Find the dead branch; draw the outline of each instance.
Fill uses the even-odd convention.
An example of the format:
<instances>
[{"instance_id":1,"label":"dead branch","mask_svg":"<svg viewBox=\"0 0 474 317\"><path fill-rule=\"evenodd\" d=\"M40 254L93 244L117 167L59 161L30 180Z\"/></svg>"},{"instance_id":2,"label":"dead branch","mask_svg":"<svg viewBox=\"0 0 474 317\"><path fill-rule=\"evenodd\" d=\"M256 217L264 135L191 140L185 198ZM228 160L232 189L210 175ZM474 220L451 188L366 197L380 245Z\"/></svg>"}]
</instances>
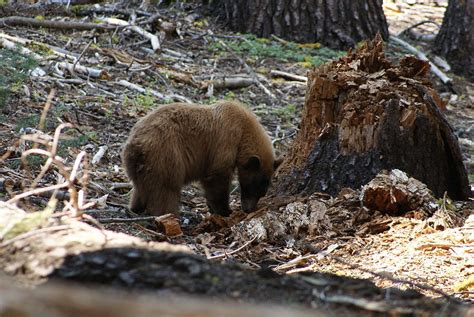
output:
<instances>
[{"instance_id":1,"label":"dead branch","mask_svg":"<svg viewBox=\"0 0 474 317\"><path fill-rule=\"evenodd\" d=\"M419 26L426 24L434 24L439 30L440 26L440 25L434 21L432 20L426 20L419 22L413 25L412 25L398 33L398 37L411 30L418 27Z\"/></svg>"},{"instance_id":2,"label":"dead branch","mask_svg":"<svg viewBox=\"0 0 474 317\"><path fill-rule=\"evenodd\" d=\"M109 24L110 24L123 27L128 28L134 32L150 40L152 47L155 52L159 51L161 48L161 46L159 38L155 35L149 32L138 26L129 24L128 22L120 19L114 18L106 18L103 20Z\"/></svg>"},{"instance_id":3,"label":"dead branch","mask_svg":"<svg viewBox=\"0 0 474 317\"><path fill-rule=\"evenodd\" d=\"M80 56L78 54L67 51L65 49L56 47L45 43L33 40L22 38L16 36L12 36L8 34L0 32L0 38L6 39L12 42L14 42L20 44L24 46L30 45L34 45L42 47L46 47L51 50L54 54L60 57L69 59L73 61L78 60L76 59Z\"/></svg>"},{"instance_id":4,"label":"dead branch","mask_svg":"<svg viewBox=\"0 0 474 317\"><path fill-rule=\"evenodd\" d=\"M131 189L133 188L132 184L131 184L127 182L122 182L124 183L112 183L110 189L110 190L125 189Z\"/></svg>"},{"instance_id":5,"label":"dead branch","mask_svg":"<svg viewBox=\"0 0 474 317\"><path fill-rule=\"evenodd\" d=\"M209 260L213 260L227 257L228 256L237 253L242 250L256 240L257 236L255 236L255 237L245 243L240 247L234 250L229 252L225 252L222 254L217 255L213 256L208 256L207 259Z\"/></svg>"},{"instance_id":6,"label":"dead branch","mask_svg":"<svg viewBox=\"0 0 474 317\"><path fill-rule=\"evenodd\" d=\"M414 54L420 59L426 61L428 61L430 65L430 69L433 73L435 75L445 84L448 85L450 84L452 80L438 68L435 64L431 62L425 54L405 41L397 37L392 35L390 38L391 39L400 45L413 54Z\"/></svg>"},{"instance_id":7,"label":"dead branch","mask_svg":"<svg viewBox=\"0 0 474 317\"><path fill-rule=\"evenodd\" d=\"M22 55L31 57L32 58L36 60L41 60L41 56L35 53L27 48L23 47L19 47L13 42L5 38L0 38L0 46L10 50L16 51Z\"/></svg>"},{"instance_id":8,"label":"dead branch","mask_svg":"<svg viewBox=\"0 0 474 317\"><path fill-rule=\"evenodd\" d=\"M121 80L115 83L119 85L138 92L144 94L148 93L160 99L174 99L183 102L188 103L192 103L192 101L187 98L186 97L174 94L168 95L164 95L155 90L151 89L146 89L139 85L132 83L129 82L125 80Z\"/></svg>"},{"instance_id":9,"label":"dead branch","mask_svg":"<svg viewBox=\"0 0 474 317\"><path fill-rule=\"evenodd\" d=\"M307 82L307 77L289 73L287 72L276 70L271 70L270 73L271 76L276 77L280 77L296 81Z\"/></svg>"},{"instance_id":10,"label":"dead branch","mask_svg":"<svg viewBox=\"0 0 474 317\"><path fill-rule=\"evenodd\" d=\"M28 26L29 27L41 27L46 28L59 29L64 30L64 29L87 30L92 30L96 29L101 30L113 30L117 27L113 25L80 22L41 20L39 20L32 18L16 16L9 16L11 17L0 18L0 27Z\"/></svg>"},{"instance_id":11,"label":"dead branch","mask_svg":"<svg viewBox=\"0 0 474 317\"><path fill-rule=\"evenodd\" d=\"M94 156L91 162L92 165L94 165L98 164L106 152L108 148L108 146L104 145L102 145Z\"/></svg>"},{"instance_id":12,"label":"dead branch","mask_svg":"<svg viewBox=\"0 0 474 317\"><path fill-rule=\"evenodd\" d=\"M100 79L105 80L110 79L110 75L108 74L107 70L103 69L99 69L83 66L75 63L61 62L56 65L58 66L59 71L59 75L65 75L60 72L62 71L66 71L70 73L71 74L79 73L86 76Z\"/></svg>"},{"instance_id":13,"label":"dead branch","mask_svg":"<svg viewBox=\"0 0 474 317\"><path fill-rule=\"evenodd\" d=\"M249 74L254 80L258 87L262 89L271 99L275 100L276 98L274 94L270 92L270 90L264 86L258 78L258 77L252 68L240 57L226 44L221 40L218 38L216 38L220 45L226 49L234 58L238 60L240 64L244 67ZM212 31L208 30L208 32L211 36L214 35Z\"/></svg>"},{"instance_id":14,"label":"dead branch","mask_svg":"<svg viewBox=\"0 0 474 317\"><path fill-rule=\"evenodd\" d=\"M156 217L154 216L142 216L144 217L124 218L96 218L94 219L103 224L106 223L130 223L146 221L154 221Z\"/></svg>"},{"instance_id":15,"label":"dead branch","mask_svg":"<svg viewBox=\"0 0 474 317\"><path fill-rule=\"evenodd\" d=\"M80 65L78 63L78 59L67 54L57 52L58 55L62 55L64 57L69 57L73 59L75 63L64 62L66 61L57 63L55 68L57 73L62 76L64 75L62 71L67 71L72 74L79 73L89 77L97 78L102 79L109 79L110 76L106 70L102 69L97 69ZM30 42L29 40L17 38L14 42L9 40L14 38L3 33L0 33L0 46L3 46L5 48L16 51L23 55L28 56L38 61L46 59L27 48L23 47L19 47L16 43L20 43L25 44L34 43L38 44L38 42ZM44 73L39 67L40 71L39 73Z\"/></svg>"},{"instance_id":16,"label":"dead branch","mask_svg":"<svg viewBox=\"0 0 474 317\"><path fill-rule=\"evenodd\" d=\"M437 65L442 68L446 71L449 72L451 69L451 67L446 60L439 56L435 55L433 57L433 62Z\"/></svg>"},{"instance_id":17,"label":"dead branch","mask_svg":"<svg viewBox=\"0 0 474 317\"><path fill-rule=\"evenodd\" d=\"M214 88L219 89L237 89L247 87L251 85L256 83L254 79L250 77L222 77L212 80L208 81L204 86L207 87L212 84Z\"/></svg>"},{"instance_id":18,"label":"dead branch","mask_svg":"<svg viewBox=\"0 0 474 317\"><path fill-rule=\"evenodd\" d=\"M75 216L81 216L84 209L91 207L95 202L85 203L85 186L84 182L87 178L87 171L84 167L85 173L79 180L77 177L78 171L84 161L86 154L83 150L78 154L73 165L71 172L69 172L69 168L65 165L65 160L56 155L60 136L63 129L74 127L68 123L63 123L56 128L52 143L47 141L40 135L26 135L21 138L30 140L38 144L42 144L46 146L47 150L38 148L34 148L24 151L21 158L24 166L27 166L26 161L27 156L33 154L40 155L48 158L40 173L33 183L29 190L15 196L8 201L8 203L14 203L22 199L32 195L36 195L53 191L53 197L58 189L68 188L69 195L69 200L65 204L64 211L69 211ZM54 165L57 168L63 179L60 183L42 188L34 188L49 168ZM82 182L83 188L78 191L75 186L75 182Z\"/></svg>"}]
</instances>

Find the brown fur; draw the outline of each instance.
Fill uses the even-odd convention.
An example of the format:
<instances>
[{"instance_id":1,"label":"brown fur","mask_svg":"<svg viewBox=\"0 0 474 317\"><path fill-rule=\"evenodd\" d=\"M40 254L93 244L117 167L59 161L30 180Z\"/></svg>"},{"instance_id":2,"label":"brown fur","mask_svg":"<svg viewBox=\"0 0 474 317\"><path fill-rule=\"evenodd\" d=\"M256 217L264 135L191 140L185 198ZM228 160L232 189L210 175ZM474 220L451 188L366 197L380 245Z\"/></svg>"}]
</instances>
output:
<instances>
[{"instance_id":1,"label":"brown fur","mask_svg":"<svg viewBox=\"0 0 474 317\"><path fill-rule=\"evenodd\" d=\"M211 106L178 103L160 106L142 119L133 127L123 152L123 160L126 171L134 186L130 207L132 211L139 212L145 211L155 215L177 212L179 208L180 192L184 184L200 179L203 186L210 211L224 215L229 215L229 188L234 170L237 168L241 187L241 197L243 210L249 211L255 207L259 198L265 194L271 177L277 163L270 139L253 113L237 102L224 101Z\"/></svg>"}]
</instances>

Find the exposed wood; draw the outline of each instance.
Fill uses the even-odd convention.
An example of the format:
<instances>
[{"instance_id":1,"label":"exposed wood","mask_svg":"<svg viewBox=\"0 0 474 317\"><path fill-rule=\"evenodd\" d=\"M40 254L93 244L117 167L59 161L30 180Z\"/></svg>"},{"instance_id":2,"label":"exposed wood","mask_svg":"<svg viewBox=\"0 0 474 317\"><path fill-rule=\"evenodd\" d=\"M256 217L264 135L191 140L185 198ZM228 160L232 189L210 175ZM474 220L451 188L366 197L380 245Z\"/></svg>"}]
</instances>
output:
<instances>
[{"instance_id":1,"label":"exposed wood","mask_svg":"<svg viewBox=\"0 0 474 317\"><path fill-rule=\"evenodd\" d=\"M41 20L32 18L16 16L12 16L8 17L0 18L0 27L28 26L29 27L40 27L56 29L60 29L91 30L95 29L104 30L112 30L116 29L116 26L104 24L99 24L82 22L68 21L61 21Z\"/></svg>"},{"instance_id":2,"label":"exposed wood","mask_svg":"<svg viewBox=\"0 0 474 317\"><path fill-rule=\"evenodd\" d=\"M148 93L160 99L174 99L179 101L188 103L192 103L192 101L185 97L173 94L169 95L164 95L159 92L155 90L150 89L146 89L136 84L129 82L125 80L121 80L116 83L119 85L144 94Z\"/></svg>"},{"instance_id":3,"label":"exposed wood","mask_svg":"<svg viewBox=\"0 0 474 317\"><path fill-rule=\"evenodd\" d=\"M408 177L405 173L399 170L391 170L393 171L378 174L373 180L363 187L362 192L364 205L371 209L397 216L409 211L422 209L434 211L437 205L426 185L413 178Z\"/></svg>"},{"instance_id":4,"label":"exposed wood","mask_svg":"<svg viewBox=\"0 0 474 317\"><path fill-rule=\"evenodd\" d=\"M278 171L276 185L276 193L305 194L320 191L335 195L344 187L356 188L369 182L380 170L397 168L426 184L437 197L442 197L446 190L452 199L467 199L471 194L466 170L462 162L462 155L452 129L439 109L443 104L442 100L430 86L426 77L429 67L428 63L411 56L403 57L398 68L386 60L383 53L383 43L379 37L371 44L367 44L337 61L316 68L308 74L309 79L300 130L286 159Z\"/></svg>"},{"instance_id":5,"label":"exposed wood","mask_svg":"<svg viewBox=\"0 0 474 317\"><path fill-rule=\"evenodd\" d=\"M114 18L105 18L104 21L108 23L108 24L120 26L129 29L138 34L150 40L150 42L152 46L153 51L158 52L161 48L161 44L159 38L155 35L151 33L136 25L132 25L130 24L126 21L120 19Z\"/></svg>"},{"instance_id":6,"label":"exposed wood","mask_svg":"<svg viewBox=\"0 0 474 317\"><path fill-rule=\"evenodd\" d=\"M110 79L110 75L108 73L105 69L98 69L84 66L77 63L62 62L58 62L57 66L60 71L66 71L70 73L71 74L79 73L86 76L100 79L105 80Z\"/></svg>"},{"instance_id":7,"label":"exposed wood","mask_svg":"<svg viewBox=\"0 0 474 317\"><path fill-rule=\"evenodd\" d=\"M271 70L270 73L271 76L276 77L280 77L296 81L307 82L307 77L289 73L287 72L276 70Z\"/></svg>"},{"instance_id":8,"label":"exposed wood","mask_svg":"<svg viewBox=\"0 0 474 317\"><path fill-rule=\"evenodd\" d=\"M430 69L433 73L435 75L445 84L449 84L452 80L445 74L432 62L431 62L425 54L413 46L399 38L395 36L391 36L390 39L401 45L406 49L413 54L414 54L420 59L426 61L428 61L430 65Z\"/></svg>"},{"instance_id":9,"label":"exposed wood","mask_svg":"<svg viewBox=\"0 0 474 317\"><path fill-rule=\"evenodd\" d=\"M211 84L212 84L214 88L219 89L227 88L228 89L235 89L247 87L252 85L256 83L254 79L250 77L246 76L245 77L241 76L228 76L224 77L216 78L208 82L204 85L204 88Z\"/></svg>"}]
</instances>

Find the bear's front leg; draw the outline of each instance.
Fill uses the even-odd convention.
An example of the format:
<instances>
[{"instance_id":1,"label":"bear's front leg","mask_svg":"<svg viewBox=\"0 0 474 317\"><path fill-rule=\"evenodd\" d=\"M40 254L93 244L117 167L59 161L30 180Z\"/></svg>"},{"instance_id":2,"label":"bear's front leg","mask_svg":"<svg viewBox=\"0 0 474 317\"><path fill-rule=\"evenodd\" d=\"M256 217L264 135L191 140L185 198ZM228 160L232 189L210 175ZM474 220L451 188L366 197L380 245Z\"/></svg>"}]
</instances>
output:
<instances>
[{"instance_id":1,"label":"bear's front leg","mask_svg":"<svg viewBox=\"0 0 474 317\"><path fill-rule=\"evenodd\" d=\"M201 182L205 191L205 197L209 208L211 213L218 214L222 216L229 216L232 212L229 206L229 191L232 174L231 172L227 173L223 173L217 174L204 178Z\"/></svg>"}]
</instances>

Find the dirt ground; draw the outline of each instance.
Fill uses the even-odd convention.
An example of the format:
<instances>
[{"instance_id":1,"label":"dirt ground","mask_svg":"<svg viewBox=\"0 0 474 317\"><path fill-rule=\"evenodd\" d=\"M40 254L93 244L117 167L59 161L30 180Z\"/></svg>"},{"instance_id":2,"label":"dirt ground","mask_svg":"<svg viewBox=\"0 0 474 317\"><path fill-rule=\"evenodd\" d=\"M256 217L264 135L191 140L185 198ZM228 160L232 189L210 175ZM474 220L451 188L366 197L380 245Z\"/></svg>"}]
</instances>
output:
<instances>
[{"instance_id":1,"label":"dirt ground","mask_svg":"<svg viewBox=\"0 0 474 317\"><path fill-rule=\"evenodd\" d=\"M398 293L388 300L392 305L384 311L392 311L401 297L407 299L409 312L415 314L417 305L430 315L449 306L435 300L443 292L465 303L474 301L474 202L454 202L438 197L439 209L450 209L456 213L456 225L437 226L437 214L427 216L420 209L401 217L392 217L361 207L360 190L348 190L335 197L319 193L306 198L288 197L262 201L260 211L248 216L240 212L238 189L232 192L231 208L236 211L228 220L209 215L199 187L193 183L183 191L180 224L183 234L176 237L166 236L154 220L119 222L114 218L126 218L130 187L120 163L120 150L133 124L158 104L184 97L195 102L208 104L220 99L238 99L246 103L259 117L271 136L278 151L284 154L298 130L299 114L304 102L306 83L295 80L286 80L269 75L271 70L279 70L303 76L312 65L305 56L311 53L318 57L316 64L336 57L341 53L322 50L307 51L293 46L289 56L278 40L260 40L230 33L213 24L212 19L200 15L188 4L160 11L162 20L175 23L175 28L163 41L161 54L149 55L148 44L137 35L129 32L71 31L55 31L44 28L11 27L0 30L12 36L33 40L76 53L82 64L107 71L108 80L99 80L76 74L57 75L54 64L39 64L47 71L44 76L16 80L0 115L0 154L5 153L0 171L1 199L6 201L16 193L26 190L41 169L37 159L28 159L28 169L20 169L21 153L32 144L18 141L22 133L35 133L51 87L56 89L45 122L45 131L51 136L59 123L69 122L75 124L57 152L71 167L80 151L86 151L92 159L102 146L107 146L105 154L99 161L84 168L87 172L86 201L95 201L97 205L85 211L87 215L101 220L103 228L132 236L115 237L119 242L107 245L111 239L100 240L101 232L74 224L65 231L60 216L41 225L58 229L1 242L0 247L0 265L7 274L15 276L25 284L38 284L52 273L62 278L95 282L102 275L101 283L126 286L127 281L137 288L171 290L175 288L185 293L201 294L210 288L209 295L256 301L286 301L318 307L331 305L323 293L344 294L346 298L363 297L373 300L390 297L387 290L415 288L415 293ZM185 285L162 284L162 277L145 275L166 270L152 254L140 264L144 275L140 277L114 275L112 267L109 276L102 274L104 261L92 255L74 256L83 251L94 252L102 247L144 247L162 251L162 242L178 245L211 261L224 263L219 281L205 281L218 286L201 285L192 279L192 261L205 261L201 259L184 260L185 276L175 276L174 281L190 281ZM446 113L459 138L472 185L474 181L474 85L448 72L454 79L455 94L433 77L434 85L447 102ZM402 3L399 11L385 8L391 34L398 34L413 24L428 19L441 23L445 7L418 4L412 6ZM234 90L209 88L209 80L241 74L249 77L248 69L235 55L253 69L253 75L276 97L272 97L256 84ZM50 200L46 195L34 195L20 202L19 207L29 211L44 210ZM223 289L218 287L232 283L222 278L241 271L232 271L237 264L252 272L237 285ZM49 171L39 182L39 187L57 184L59 172ZM407 52L390 41L387 45L387 55L395 60ZM305 274L312 278L312 288L319 280L318 297L306 294L312 289L300 285ZM261 225L267 223L282 223L285 233L276 237ZM129 265L121 250L109 252L110 259L118 260L116 269ZM64 16L66 20L76 18L62 9L52 8L45 18ZM143 86L147 92L142 94L120 85L120 79ZM317 210L323 212L312 227L307 216ZM435 24L425 24L420 27L425 34L437 32ZM81 238L68 240L58 247L52 245L72 235L82 231ZM335 275L372 280L351 284L350 279L338 280ZM289 283L302 291L282 290ZM206 262L196 276L207 275ZM73 257L64 263L52 259L63 259L67 254ZM149 91L157 91L166 97L156 97ZM84 271L85 264L99 267ZM291 54L304 56L298 60L292 59ZM279 287L263 289L273 282ZM143 285L143 278L156 282ZM35 252L45 252L40 261ZM427 296L417 302L419 292ZM288 275L274 277L274 271ZM171 265L177 260L173 259L162 265ZM369 304L357 302L364 309ZM147 269L155 264L157 271ZM316 304L306 298L315 298Z\"/></svg>"}]
</instances>

